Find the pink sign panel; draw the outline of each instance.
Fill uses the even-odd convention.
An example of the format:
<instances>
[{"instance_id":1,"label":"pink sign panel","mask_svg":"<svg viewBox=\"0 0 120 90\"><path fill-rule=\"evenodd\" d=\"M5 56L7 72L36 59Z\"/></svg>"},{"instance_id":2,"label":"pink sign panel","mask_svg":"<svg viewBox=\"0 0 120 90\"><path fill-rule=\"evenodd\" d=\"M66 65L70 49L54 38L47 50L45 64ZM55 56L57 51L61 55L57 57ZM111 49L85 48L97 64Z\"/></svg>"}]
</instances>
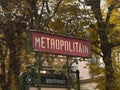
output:
<instances>
[{"instance_id":1,"label":"pink sign panel","mask_svg":"<svg viewBox=\"0 0 120 90\"><path fill-rule=\"evenodd\" d=\"M32 31L31 33L32 41L32 46L34 51L37 51L51 53L65 55L75 56L86 57L90 57L91 55L91 49L90 42L87 40L83 40L74 38L61 36L57 35L44 33L36 31Z\"/></svg>"}]
</instances>

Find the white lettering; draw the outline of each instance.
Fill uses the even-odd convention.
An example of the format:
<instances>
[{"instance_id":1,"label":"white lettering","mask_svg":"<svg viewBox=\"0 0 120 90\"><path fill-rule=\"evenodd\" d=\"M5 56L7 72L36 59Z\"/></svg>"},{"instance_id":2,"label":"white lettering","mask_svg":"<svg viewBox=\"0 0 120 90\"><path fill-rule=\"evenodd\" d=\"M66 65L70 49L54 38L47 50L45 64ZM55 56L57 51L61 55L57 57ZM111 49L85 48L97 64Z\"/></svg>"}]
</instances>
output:
<instances>
[{"instance_id":1,"label":"white lettering","mask_svg":"<svg viewBox=\"0 0 120 90\"><path fill-rule=\"evenodd\" d=\"M56 39L56 49L59 50L60 48L60 44L58 39Z\"/></svg>"},{"instance_id":2,"label":"white lettering","mask_svg":"<svg viewBox=\"0 0 120 90\"><path fill-rule=\"evenodd\" d=\"M65 84L65 80L59 79L46 79L46 83L49 84Z\"/></svg>"},{"instance_id":3,"label":"white lettering","mask_svg":"<svg viewBox=\"0 0 120 90\"><path fill-rule=\"evenodd\" d=\"M44 36L35 36L34 39L34 47L37 48L39 49L37 50L43 49L41 51L45 49L48 50L50 49L52 53L53 50L53 54L55 50L55 53L60 52L64 54L68 54L68 55L72 54L77 55L82 54L80 55L89 54L89 48L90 50L89 44L82 42L84 41L80 42L75 40L76 41L72 40L59 38Z\"/></svg>"},{"instance_id":4,"label":"white lettering","mask_svg":"<svg viewBox=\"0 0 120 90\"><path fill-rule=\"evenodd\" d=\"M63 40L60 40L60 50L63 50L63 48L65 44Z\"/></svg>"},{"instance_id":5,"label":"white lettering","mask_svg":"<svg viewBox=\"0 0 120 90\"><path fill-rule=\"evenodd\" d=\"M75 43L74 41L72 45L74 46L72 46L73 50L73 52L77 52L75 50Z\"/></svg>"},{"instance_id":6,"label":"white lettering","mask_svg":"<svg viewBox=\"0 0 120 90\"><path fill-rule=\"evenodd\" d=\"M72 52L73 52L71 43L70 42L69 40L69 51Z\"/></svg>"},{"instance_id":7,"label":"white lettering","mask_svg":"<svg viewBox=\"0 0 120 90\"><path fill-rule=\"evenodd\" d=\"M69 45L68 41L63 42L65 43L65 51L68 51L69 49Z\"/></svg>"},{"instance_id":8,"label":"white lettering","mask_svg":"<svg viewBox=\"0 0 120 90\"><path fill-rule=\"evenodd\" d=\"M51 39L51 49L55 49L55 40L53 39Z\"/></svg>"},{"instance_id":9,"label":"white lettering","mask_svg":"<svg viewBox=\"0 0 120 90\"><path fill-rule=\"evenodd\" d=\"M75 44L75 49L77 53L78 51L78 42L73 43Z\"/></svg>"},{"instance_id":10,"label":"white lettering","mask_svg":"<svg viewBox=\"0 0 120 90\"><path fill-rule=\"evenodd\" d=\"M46 36L47 43L46 41L47 45L46 43L48 49L49 49L50 43L50 38L47 38Z\"/></svg>"},{"instance_id":11,"label":"white lettering","mask_svg":"<svg viewBox=\"0 0 120 90\"><path fill-rule=\"evenodd\" d=\"M80 42L79 45L79 52L82 53L83 51L82 50L82 46Z\"/></svg>"},{"instance_id":12,"label":"white lettering","mask_svg":"<svg viewBox=\"0 0 120 90\"><path fill-rule=\"evenodd\" d=\"M89 52L88 46L85 45L84 49L86 50L84 50L87 55Z\"/></svg>"},{"instance_id":13,"label":"white lettering","mask_svg":"<svg viewBox=\"0 0 120 90\"><path fill-rule=\"evenodd\" d=\"M45 45L45 37L41 37L41 48L46 48Z\"/></svg>"},{"instance_id":14,"label":"white lettering","mask_svg":"<svg viewBox=\"0 0 120 90\"><path fill-rule=\"evenodd\" d=\"M39 37L35 37L35 47L40 47L40 38Z\"/></svg>"}]
</instances>

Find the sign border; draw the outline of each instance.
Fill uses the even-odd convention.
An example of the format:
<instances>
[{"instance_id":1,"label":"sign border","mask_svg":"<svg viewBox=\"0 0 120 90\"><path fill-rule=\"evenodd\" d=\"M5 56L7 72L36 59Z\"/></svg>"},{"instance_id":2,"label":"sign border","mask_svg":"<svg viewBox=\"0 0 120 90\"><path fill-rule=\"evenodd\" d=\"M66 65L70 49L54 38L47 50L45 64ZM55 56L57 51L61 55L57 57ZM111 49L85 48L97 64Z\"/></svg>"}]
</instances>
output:
<instances>
[{"instance_id":1,"label":"sign border","mask_svg":"<svg viewBox=\"0 0 120 90\"><path fill-rule=\"evenodd\" d=\"M91 44L90 40L82 39L77 38L73 37L65 36L64 34L63 36L61 35L55 34L51 33L53 34L40 31L32 30L30 31L31 33L31 43L33 51L38 52L51 53L52 54L61 55L72 56L77 57L90 58L91 56ZM90 46L89 49L90 47L89 56L86 56L74 55L63 54L51 52L49 50L48 52L44 51L40 50L42 51L37 50L33 47L32 38L32 32L44 34L53 36L58 37L66 38L71 39L80 40L85 42L89 42L90 45L88 46Z\"/></svg>"}]
</instances>

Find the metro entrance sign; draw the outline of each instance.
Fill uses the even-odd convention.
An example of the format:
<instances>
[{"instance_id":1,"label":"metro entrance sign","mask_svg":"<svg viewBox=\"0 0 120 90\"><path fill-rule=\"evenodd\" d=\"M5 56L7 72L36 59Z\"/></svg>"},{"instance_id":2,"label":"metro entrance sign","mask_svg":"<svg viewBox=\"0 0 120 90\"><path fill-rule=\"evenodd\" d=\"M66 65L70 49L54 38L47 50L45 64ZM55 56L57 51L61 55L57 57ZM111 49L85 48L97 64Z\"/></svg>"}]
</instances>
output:
<instances>
[{"instance_id":1,"label":"metro entrance sign","mask_svg":"<svg viewBox=\"0 0 120 90\"><path fill-rule=\"evenodd\" d=\"M51 34L49 34L41 32L35 31L31 31L32 43L33 50L36 51L51 53L65 55L75 56L86 57L90 57L91 55L91 51L90 53L91 48L90 43L88 40L84 40L68 37L62 36Z\"/></svg>"}]
</instances>

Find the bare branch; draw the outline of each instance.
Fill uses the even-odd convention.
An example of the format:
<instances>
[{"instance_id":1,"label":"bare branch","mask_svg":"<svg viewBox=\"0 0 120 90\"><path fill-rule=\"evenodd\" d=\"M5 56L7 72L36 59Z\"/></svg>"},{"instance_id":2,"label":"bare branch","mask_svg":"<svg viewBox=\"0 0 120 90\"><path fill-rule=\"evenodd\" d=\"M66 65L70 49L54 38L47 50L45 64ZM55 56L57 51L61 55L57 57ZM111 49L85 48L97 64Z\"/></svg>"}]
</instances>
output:
<instances>
[{"instance_id":1,"label":"bare branch","mask_svg":"<svg viewBox=\"0 0 120 90\"><path fill-rule=\"evenodd\" d=\"M91 8L94 14L95 14L95 18L97 19L98 23L98 24L102 22L103 22L102 13L101 14L100 4L100 0L91 0L90 6L93 8Z\"/></svg>"},{"instance_id":2,"label":"bare branch","mask_svg":"<svg viewBox=\"0 0 120 90\"><path fill-rule=\"evenodd\" d=\"M59 1L56 6L55 10L52 16L51 17L51 18L54 17L60 5L63 0L59 0Z\"/></svg>"},{"instance_id":3,"label":"bare branch","mask_svg":"<svg viewBox=\"0 0 120 90\"><path fill-rule=\"evenodd\" d=\"M51 20L55 15L60 5L63 0L59 0L59 2L57 4L55 9L53 13L49 18L48 22L46 24L47 27L48 25Z\"/></svg>"},{"instance_id":4,"label":"bare branch","mask_svg":"<svg viewBox=\"0 0 120 90\"><path fill-rule=\"evenodd\" d=\"M111 14L115 6L115 4L113 4L109 6L108 9L106 20L106 23L107 25L111 16Z\"/></svg>"},{"instance_id":5,"label":"bare branch","mask_svg":"<svg viewBox=\"0 0 120 90\"><path fill-rule=\"evenodd\" d=\"M95 25L91 23L89 26L90 28L95 30L95 31L99 30L95 27Z\"/></svg>"},{"instance_id":6,"label":"bare branch","mask_svg":"<svg viewBox=\"0 0 120 90\"><path fill-rule=\"evenodd\" d=\"M46 0L46 8L48 13L50 14L50 10L48 4L48 0Z\"/></svg>"},{"instance_id":7,"label":"bare branch","mask_svg":"<svg viewBox=\"0 0 120 90\"><path fill-rule=\"evenodd\" d=\"M42 13L44 9L44 5L46 0L43 0L42 5L41 13Z\"/></svg>"}]
</instances>

